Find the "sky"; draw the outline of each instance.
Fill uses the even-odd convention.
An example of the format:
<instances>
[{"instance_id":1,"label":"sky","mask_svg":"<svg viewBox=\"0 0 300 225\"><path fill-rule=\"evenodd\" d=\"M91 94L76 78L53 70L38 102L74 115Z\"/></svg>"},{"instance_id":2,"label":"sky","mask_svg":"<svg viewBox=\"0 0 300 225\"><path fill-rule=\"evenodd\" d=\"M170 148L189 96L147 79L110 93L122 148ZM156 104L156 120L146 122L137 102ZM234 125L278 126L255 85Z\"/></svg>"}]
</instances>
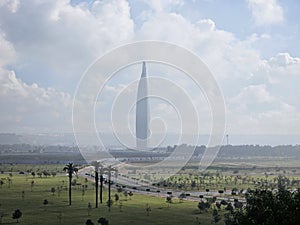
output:
<instances>
[{"instance_id":1,"label":"sky","mask_svg":"<svg viewBox=\"0 0 300 225\"><path fill-rule=\"evenodd\" d=\"M114 0L0 0L0 132L30 133L49 132L72 132L72 110L73 98L80 79L89 66L97 59L114 48L137 41L150 40L166 41L183 47L197 54L213 73L223 94L226 107L226 134L253 134L300 135L300 43L300 33L299 20L300 2L296 0L192 0L188 1L178 0L142 0L138 1ZM111 128L109 111L114 98L123 90L125 85L137 79L141 73L139 65L120 72L106 86L99 105L96 119L98 128L102 132L111 132ZM211 122L209 107L203 96L183 74L171 68L154 65L148 67L148 75L167 77L186 89L201 116L203 128L200 133L207 134L210 130ZM152 110L156 117L163 117L169 132L178 132L176 111L165 102L153 101ZM156 129L162 129L159 124Z\"/></svg>"}]
</instances>

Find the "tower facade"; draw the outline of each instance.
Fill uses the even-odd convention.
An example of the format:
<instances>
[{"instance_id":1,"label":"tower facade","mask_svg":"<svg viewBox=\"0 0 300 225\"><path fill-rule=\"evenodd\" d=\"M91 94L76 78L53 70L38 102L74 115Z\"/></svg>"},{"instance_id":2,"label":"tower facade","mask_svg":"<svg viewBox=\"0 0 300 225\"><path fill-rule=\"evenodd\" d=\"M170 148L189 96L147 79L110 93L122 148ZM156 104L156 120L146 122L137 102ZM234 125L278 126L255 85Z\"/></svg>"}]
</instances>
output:
<instances>
[{"instance_id":1,"label":"tower facade","mask_svg":"<svg viewBox=\"0 0 300 225\"><path fill-rule=\"evenodd\" d=\"M147 63L143 62L142 67L142 73L139 81L138 88L137 96L136 109L136 145L138 150L146 150L148 146L148 142L147 140L149 136L149 127L148 129L149 121L149 113L148 92L148 86L147 77L146 64Z\"/></svg>"}]
</instances>

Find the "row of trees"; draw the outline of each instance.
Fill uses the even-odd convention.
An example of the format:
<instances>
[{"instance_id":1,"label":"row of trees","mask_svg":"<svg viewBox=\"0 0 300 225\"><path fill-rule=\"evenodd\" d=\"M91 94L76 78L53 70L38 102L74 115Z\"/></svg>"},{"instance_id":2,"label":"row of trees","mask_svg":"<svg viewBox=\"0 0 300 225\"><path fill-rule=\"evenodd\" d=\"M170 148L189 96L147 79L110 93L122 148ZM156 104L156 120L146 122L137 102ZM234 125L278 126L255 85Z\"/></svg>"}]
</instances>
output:
<instances>
[{"instance_id":1,"label":"row of trees","mask_svg":"<svg viewBox=\"0 0 300 225\"><path fill-rule=\"evenodd\" d=\"M247 175L223 175L220 173L200 173L202 174L189 173L191 174L177 175L172 176L165 180L166 179L161 178L161 181L157 183L153 183L154 186L166 188L170 188L180 190L199 190L208 188L213 189L221 189L219 188L229 189L233 186L240 189L246 186L252 188L271 188L276 189L278 176L271 176L266 173L264 177L255 177ZM296 188L300 185L300 180L296 177L285 177L285 182L289 188Z\"/></svg>"},{"instance_id":2,"label":"row of trees","mask_svg":"<svg viewBox=\"0 0 300 225\"><path fill-rule=\"evenodd\" d=\"M107 204L110 210L110 208L112 203L111 196L111 177L112 173L116 173L117 171L118 170L110 165L106 167L98 161L94 161L90 164L94 167L95 177L95 198L96 196L95 203L95 207L98 208L98 198L99 180L99 176L100 178L100 202L102 205L103 201L103 185L104 179L103 175L106 174L107 174L108 178L108 200Z\"/></svg>"},{"instance_id":3,"label":"row of trees","mask_svg":"<svg viewBox=\"0 0 300 225\"><path fill-rule=\"evenodd\" d=\"M106 167L99 162L100 161L95 161L90 164L94 167L95 177L94 175L95 181L95 207L98 208L98 204L99 196L98 198L99 190L99 179L100 181L100 202L102 205L103 201L103 192L104 174L106 174L108 178L108 200L107 204L110 210L110 208L112 203L111 196L111 183L112 183L111 179L112 173L116 173L117 171L118 170L110 165ZM72 203L72 180L74 175L77 175L78 169L78 167L72 163L69 163L62 169L67 172L69 180L69 205L73 204Z\"/></svg>"}]
</instances>

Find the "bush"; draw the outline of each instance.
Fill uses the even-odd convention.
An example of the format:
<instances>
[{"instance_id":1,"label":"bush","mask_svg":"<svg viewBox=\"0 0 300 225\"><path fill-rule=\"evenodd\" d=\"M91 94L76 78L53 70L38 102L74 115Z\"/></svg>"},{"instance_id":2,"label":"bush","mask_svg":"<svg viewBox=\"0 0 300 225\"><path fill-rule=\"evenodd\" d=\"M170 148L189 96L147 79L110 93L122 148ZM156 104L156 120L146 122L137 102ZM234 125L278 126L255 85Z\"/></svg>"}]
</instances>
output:
<instances>
[{"instance_id":1,"label":"bush","mask_svg":"<svg viewBox=\"0 0 300 225\"><path fill-rule=\"evenodd\" d=\"M13 212L12 217L12 218L17 220L17 224L19 222L19 218L23 217L22 216L22 212L18 209L17 209Z\"/></svg>"},{"instance_id":2,"label":"bush","mask_svg":"<svg viewBox=\"0 0 300 225\"><path fill-rule=\"evenodd\" d=\"M88 219L85 224L88 225L94 225L94 224L91 219Z\"/></svg>"},{"instance_id":3,"label":"bush","mask_svg":"<svg viewBox=\"0 0 300 225\"><path fill-rule=\"evenodd\" d=\"M98 219L98 223L100 223L102 225L109 225L109 222L106 218L102 217Z\"/></svg>"}]
</instances>

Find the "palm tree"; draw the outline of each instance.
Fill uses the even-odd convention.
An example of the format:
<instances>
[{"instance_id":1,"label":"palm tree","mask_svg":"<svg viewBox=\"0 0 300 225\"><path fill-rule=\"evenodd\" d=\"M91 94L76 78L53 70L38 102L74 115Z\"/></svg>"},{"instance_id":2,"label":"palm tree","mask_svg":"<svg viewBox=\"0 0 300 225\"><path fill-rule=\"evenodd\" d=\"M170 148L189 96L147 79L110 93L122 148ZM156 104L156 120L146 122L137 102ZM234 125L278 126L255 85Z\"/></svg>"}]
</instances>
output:
<instances>
[{"instance_id":1,"label":"palm tree","mask_svg":"<svg viewBox=\"0 0 300 225\"><path fill-rule=\"evenodd\" d=\"M100 202L102 205L103 201L103 185L104 179L103 174L104 174L106 169L101 165L100 166L99 170L100 174Z\"/></svg>"},{"instance_id":2,"label":"palm tree","mask_svg":"<svg viewBox=\"0 0 300 225\"><path fill-rule=\"evenodd\" d=\"M96 195L96 206L94 207L98 208L98 195L99 179L99 168L101 165L99 161L94 161L90 164L93 166L94 166L95 176L95 185L96 191L95 189Z\"/></svg>"},{"instance_id":3,"label":"palm tree","mask_svg":"<svg viewBox=\"0 0 300 225\"><path fill-rule=\"evenodd\" d=\"M110 164L106 169L105 169L108 175L108 204L109 210L110 212L111 202L112 204L111 197L111 178L112 172L117 172L117 169L112 167Z\"/></svg>"},{"instance_id":4,"label":"palm tree","mask_svg":"<svg viewBox=\"0 0 300 225\"><path fill-rule=\"evenodd\" d=\"M69 163L62 169L68 173L69 181L69 204L70 206L72 202L71 200L72 196L71 195L72 187L71 189L72 181L73 174L76 174L78 172L78 168L72 163Z\"/></svg>"}]
</instances>

